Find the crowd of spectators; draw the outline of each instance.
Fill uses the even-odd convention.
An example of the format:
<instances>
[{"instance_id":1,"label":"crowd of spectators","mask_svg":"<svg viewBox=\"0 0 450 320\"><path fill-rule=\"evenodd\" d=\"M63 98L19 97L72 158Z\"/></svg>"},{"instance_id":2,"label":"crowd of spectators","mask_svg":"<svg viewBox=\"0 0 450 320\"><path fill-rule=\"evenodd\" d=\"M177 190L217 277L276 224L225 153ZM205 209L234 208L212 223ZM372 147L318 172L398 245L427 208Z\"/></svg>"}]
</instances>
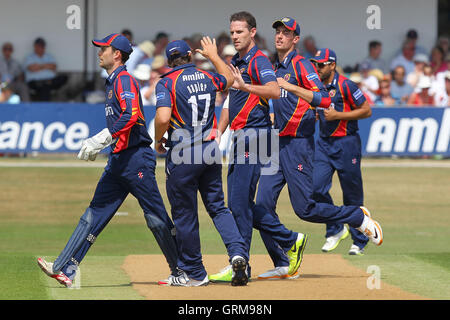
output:
<instances>
[{"instance_id":1,"label":"crowd of spectators","mask_svg":"<svg viewBox=\"0 0 450 320\"><path fill-rule=\"evenodd\" d=\"M401 47L391 61L381 59L383 47L381 42L375 40L368 42L368 53L366 58L352 66L337 66L338 71L357 83L372 106L386 107L393 106L450 106L450 63L449 38L441 36L432 49L428 50L418 45L418 31L411 29L407 33ZM28 55L23 63L19 63L13 56L14 48L11 42L7 42L2 45L2 54L0 58L0 103L15 103L33 101L52 101L52 93L62 87L67 81L67 76L58 73L57 64L51 53L46 52L46 41L42 38L37 38L33 44L33 52ZM142 95L144 105L155 105L154 89L161 75L170 70L166 63L164 50L171 39L166 32L158 32L153 39L136 44L131 31L126 29L121 31L132 42L133 52L126 64L128 71L140 81ZM222 32L216 36L219 54L228 64L236 51L227 32ZM308 59L314 56L318 48L315 39L311 36L304 36L298 49L300 54ZM213 66L201 55L193 52L193 63L204 70L213 70ZM275 54L269 50L265 39L257 35L255 40L259 48L274 62ZM200 47L201 34L196 34L183 38L194 50ZM85 94L84 101L102 101L102 96L97 100ZM217 100L218 105L222 103L225 97L221 94ZM99 78L104 78L108 75L103 71ZM102 92L102 88L96 92Z\"/></svg>"}]
</instances>

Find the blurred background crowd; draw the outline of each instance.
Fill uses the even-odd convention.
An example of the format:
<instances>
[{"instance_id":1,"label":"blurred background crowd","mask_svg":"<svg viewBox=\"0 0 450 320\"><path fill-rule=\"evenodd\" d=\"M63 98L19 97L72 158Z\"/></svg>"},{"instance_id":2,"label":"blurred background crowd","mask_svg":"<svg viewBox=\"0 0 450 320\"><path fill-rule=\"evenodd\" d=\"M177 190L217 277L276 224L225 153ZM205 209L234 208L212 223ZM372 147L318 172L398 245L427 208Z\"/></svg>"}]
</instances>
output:
<instances>
[{"instance_id":1,"label":"blurred background crowd","mask_svg":"<svg viewBox=\"0 0 450 320\"><path fill-rule=\"evenodd\" d=\"M339 65L339 51L337 70L359 85L371 106L387 107L394 106L426 106L445 107L450 106L450 64L449 37L440 36L432 48L425 48L419 45L419 32L411 28L405 35L403 42L399 44L397 53L389 60L382 59L383 43L374 39L367 43L367 57L361 61L355 61L354 65ZM87 83L80 81L71 81L71 75L58 71L58 63L46 48L46 38L38 37L30 46L30 54L22 61L14 56L14 44L10 42L2 42L0 58L0 103L11 103L43 101L100 103L104 101L104 91L103 84L107 73L99 71L94 80ZM158 32L151 39L138 43L134 42L132 30L125 29L121 31L133 43L133 52L126 64L128 70L140 83L144 105L155 105L154 89L161 75L169 71L165 57L165 46L172 40L167 32ZM227 31L216 35L219 54L228 64L236 52ZM297 49L301 55L308 59L314 56L317 50L327 44L318 44L312 36L301 37L300 44ZM264 39L257 34L255 39L258 46L273 62L276 57L274 52L270 51L267 42L272 40ZM203 56L194 53L194 63L202 69L214 71L213 66ZM201 34L197 33L184 38L194 50L200 47ZM225 97L219 96L217 102L219 106Z\"/></svg>"}]
</instances>

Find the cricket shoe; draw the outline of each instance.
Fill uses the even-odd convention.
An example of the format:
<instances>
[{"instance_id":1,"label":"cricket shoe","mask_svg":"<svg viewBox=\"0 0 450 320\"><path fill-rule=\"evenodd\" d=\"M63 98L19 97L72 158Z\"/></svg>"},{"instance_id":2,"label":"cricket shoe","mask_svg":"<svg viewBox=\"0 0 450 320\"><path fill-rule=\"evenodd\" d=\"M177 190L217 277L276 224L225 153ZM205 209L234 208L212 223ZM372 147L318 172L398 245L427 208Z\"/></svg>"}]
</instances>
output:
<instances>
[{"instance_id":1,"label":"cricket shoe","mask_svg":"<svg viewBox=\"0 0 450 320\"><path fill-rule=\"evenodd\" d=\"M247 263L245 259L243 257L239 256L234 256L232 259L232 265L231 263L232 268L232 272L231 285L234 286L243 286L247 285L248 281L247 267Z\"/></svg>"},{"instance_id":2,"label":"cricket shoe","mask_svg":"<svg viewBox=\"0 0 450 320\"><path fill-rule=\"evenodd\" d=\"M53 263L50 263L46 261L42 258L38 258L37 261L38 265L45 274L50 277L55 279L61 284L68 288L72 287L72 280L68 277L61 271L57 273L53 273Z\"/></svg>"},{"instance_id":3,"label":"cricket shoe","mask_svg":"<svg viewBox=\"0 0 450 320\"><path fill-rule=\"evenodd\" d=\"M232 265L228 265L217 273L212 275L208 276L209 280L210 281L214 283L229 282L231 282L233 276L233 272Z\"/></svg>"},{"instance_id":4,"label":"cricket shoe","mask_svg":"<svg viewBox=\"0 0 450 320\"><path fill-rule=\"evenodd\" d=\"M364 217L363 222L359 228L356 228L360 231L371 240L374 244L378 246L382 244L383 240L383 235L381 227L378 222L372 219L370 213L368 209L362 206L360 207L364 214Z\"/></svg>"},{"instance_id":5,"label":"cricket shoe","mask_svg":"<svg viewBox=\"0 0 450 320\"><path fill-rule=\"evenodd\" d=\"M288 274L289 268L288 266L284 266L282 267L277 267L273 269L269 270L264 273L259 275L257 279L266 280L289 279L295 279L299 277L299 275L298 271L291 275Z\"/></svg>"},{"instance_id":6,"label":"cricket shoe","mask_svg":"<svg viewBox=\"0 0 450 320\"><path fill-rule=\"evenodd\" d=\"M302 261L303 255L304 250L306 246L308 237L306 234L298 233L298 236L296 241L292 248L286 253L289 259L289 267L288 274L290 275L294 275L298 270Z\"/></svg>"},{"instance_id":7,"label":"cricket shoe","mask_svg":"<svg viewBox=\"0 0 450 320\"><path fill-rule=\"evenodd\" d=\"M364 255L364 251L363 247L362 249L358 247L359 246L353 244L350 249L348 253L350 255L355 255L362 256Z\"/></svg>"},{"instance_id":8,"label":"cricket shoe","mask_svg":"<svg viewBox=\"0 0 450 320\"><path fill-rule=\"evenodd\" d=\"M160 285L167 286L193 287L204 286L208 285L209 281L208 280L208 276L207 276L202 280L197 280L189 278L185 272L181 271L178 276L171 275L167 278L169 279L161 280L157 283Z\"/></svg>"},{"instance_id":9,"label":"cricket shoe","mask_svg":"<svg viewBox=\"0 0 450 320\"><path fill-rule=\"evenodd\" d=\"M321 250L324 252L329 252L333 250L338 246L340 242L348 237L350 233L349 232L348 228L344 225L342 230L340 232L335 235L326 238L326 241Z\"/></svg>"}]
</instances>

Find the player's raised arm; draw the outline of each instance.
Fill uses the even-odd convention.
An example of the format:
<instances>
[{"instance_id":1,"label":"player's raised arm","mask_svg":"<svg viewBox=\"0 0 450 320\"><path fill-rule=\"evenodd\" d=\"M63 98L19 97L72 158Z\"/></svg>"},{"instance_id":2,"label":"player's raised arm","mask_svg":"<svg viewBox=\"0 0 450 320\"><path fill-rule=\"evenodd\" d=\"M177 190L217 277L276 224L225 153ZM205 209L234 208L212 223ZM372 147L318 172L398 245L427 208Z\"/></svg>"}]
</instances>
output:
<instances>
[{"instance_id":1,"label":"player's raised arm","mask_svg":"<svg viewBox=\"0 0 450 320\"><path fill-rule=\"evenodd\" d=\"M218 54L217 49L216 40L209 37L203 37L201 41L202 49L196 49L196 51L203 55L205 58L209 59L216 69L218 73L225 77L227 81L227 84L223 91L227 90L232 85L234 81L234 77L231 71L220 57Z\"/></svg>"}]
</instances>

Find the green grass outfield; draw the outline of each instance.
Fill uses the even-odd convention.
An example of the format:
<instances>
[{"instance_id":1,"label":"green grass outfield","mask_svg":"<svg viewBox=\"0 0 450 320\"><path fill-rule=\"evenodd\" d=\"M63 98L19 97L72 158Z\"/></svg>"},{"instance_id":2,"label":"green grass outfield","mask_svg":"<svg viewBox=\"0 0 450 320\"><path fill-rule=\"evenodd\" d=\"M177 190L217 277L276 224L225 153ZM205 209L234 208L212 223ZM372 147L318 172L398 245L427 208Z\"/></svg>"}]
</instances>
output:
<instances>
[{"instance_id":1,"label":"green grass outfield","mask_svg":"<svg viewBox=\"0 0 450 320\"><path fill-rule=\"evenodd\" d=\"M35 261L37 256L54 258L62 249L91 199L97 182L102 172L103 159L99 159L99 167L87 166L80 162L80 167L46 167L47 160L62 165L76 163L62 159L45 159L0 159L0 299L143 299L132 288L128 277L120 267L126 255L133 254L156 254L160 252L151 232L147 229L142 212L136 200L131 195L119 210L123 214L113 218L91 249L83 262L81 269L82 290L67 290L58 285L55 281L44 276L37 266ZM364 257L352 257L347 255L351 242L348 238L335 250L360 269L367 270L368 266L375 265L380 268L382 280L410 292L434 299L450 299L450 161L408 161L377 160L363 159L363 176L365 188L365 203L375 218L381 222L385 237L383 245L379 248L369 243ZM279 200L278 212L282 221L290 229L310 234L310 239L305 254L319 253L324 241L325 226L302 221L293 214L285 188ZM203 206L199 204L202 247L204 254L225 254L225 248ZM157 169L157 178L165 203L170 211L166 196L163 163L159 161ZM256 231L252 247L252 254L266 253L259 235ZM335 179L332 194L336 204L342 204L339 182ZM427 166L407 166L407 161L414 164L425 163ZM7 163L15 163L16 167L7 167Z\"/></svg>"}]
</instances>

